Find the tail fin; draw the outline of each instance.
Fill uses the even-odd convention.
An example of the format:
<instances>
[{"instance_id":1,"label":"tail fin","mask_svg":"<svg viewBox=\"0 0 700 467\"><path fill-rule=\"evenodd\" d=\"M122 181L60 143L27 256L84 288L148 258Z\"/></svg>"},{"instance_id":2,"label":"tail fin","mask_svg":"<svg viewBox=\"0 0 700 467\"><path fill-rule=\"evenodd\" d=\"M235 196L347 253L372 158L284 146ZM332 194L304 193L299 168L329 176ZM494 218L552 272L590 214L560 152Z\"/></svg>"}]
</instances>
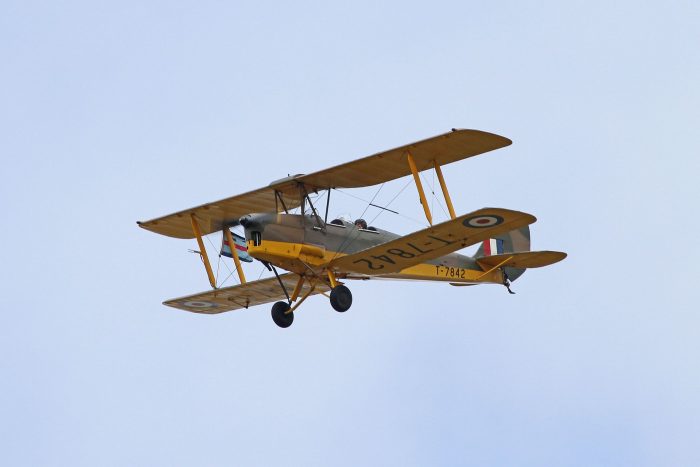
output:
<instances>
[{"instance_id":1,"label":"tail fin","mask_svg":"<svg viewBox=\"0 0 700 467\"><path fill-rule=\"evenodd\" d=\"M530 251L530 233L529 226L525 226L518 229L499 235L494 238L485 240L480 246L474 257L477 260L482 257L515 252L526 252ZM525 268L520 268L506 267L505 270L510 280L515 280L525 272Z\"/></svg>"}]
</instances>

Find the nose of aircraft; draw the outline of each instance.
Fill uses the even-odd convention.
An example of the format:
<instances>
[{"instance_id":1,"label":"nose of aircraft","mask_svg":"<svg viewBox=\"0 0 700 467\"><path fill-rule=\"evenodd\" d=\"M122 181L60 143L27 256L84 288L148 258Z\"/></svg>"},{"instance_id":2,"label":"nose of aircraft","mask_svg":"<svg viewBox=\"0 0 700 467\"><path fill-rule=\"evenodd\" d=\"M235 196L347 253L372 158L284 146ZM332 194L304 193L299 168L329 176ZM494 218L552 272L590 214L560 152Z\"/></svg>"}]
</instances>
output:
<instances>
[{"instance_id":1,"label":"nose of aircraft","mask_svg":"<svg viewBox=\"0 0 700 467\"><path fill-rule=\"evenodd\" d=\"M240 225L247 229L260 228L264 225L269 222L269 214L263 213L252 213L241 217L239 220Z\"/></svg>"}]
</instances>

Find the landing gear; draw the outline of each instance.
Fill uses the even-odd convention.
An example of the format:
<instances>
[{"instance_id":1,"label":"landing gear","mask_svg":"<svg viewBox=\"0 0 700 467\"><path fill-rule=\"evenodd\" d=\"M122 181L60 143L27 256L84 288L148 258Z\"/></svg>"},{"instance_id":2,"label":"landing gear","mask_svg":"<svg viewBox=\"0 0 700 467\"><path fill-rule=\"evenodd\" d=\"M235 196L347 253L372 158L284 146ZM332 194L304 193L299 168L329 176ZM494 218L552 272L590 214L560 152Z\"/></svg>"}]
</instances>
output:
<instances>
[{"instance_id":1,"label":"landing gear","mask_svg":"<svg viewBox=\"0 0 700 467\"><path fill-rule=\"evenodd\" d=\"M346 286L342 285L338 285L332 289L330 293L330 302L332 306L336 311L341 312L345 312L351 307L352 303L352 295L350 291Z\"/></svg>"},{"instance_id":2,"label":"landing gear","mask_svg":"<svg viewBox=\"0 0 700 467\"><path fill-rule=\"evenodd\" d=\"M288 301L278 301L272 306L271 313L272 318L276 325L282 328L286 328L292 325L294 318L294 312L316 289L316 284L312 279L308 279L300 275L297 283L291 296L288 292L284 282L277 272L273 265L269 265L271 269L275 274L280 285ZM339 312L345 312L352 306L352 295L349 289L345 286L336 282L333 274L329 272L329 282L333 285L330 292L330 302L333 308ZM308 288L301 298L298 297L304 286L305 280L311 280Z\"/></svg>"},{"instance_id":3,"label":"landing gear","mask_svg":"<svg viewBox=\"0 0 700 467\"><path fill-rule=\"evenodd\" d=\"M293 313L285 313L290 310L290 306L287 302L281 301L275 303L272 307L271 313L273 321L281 328L287 328L293 323L294 317Z\"/></svg>"}]
</instances>

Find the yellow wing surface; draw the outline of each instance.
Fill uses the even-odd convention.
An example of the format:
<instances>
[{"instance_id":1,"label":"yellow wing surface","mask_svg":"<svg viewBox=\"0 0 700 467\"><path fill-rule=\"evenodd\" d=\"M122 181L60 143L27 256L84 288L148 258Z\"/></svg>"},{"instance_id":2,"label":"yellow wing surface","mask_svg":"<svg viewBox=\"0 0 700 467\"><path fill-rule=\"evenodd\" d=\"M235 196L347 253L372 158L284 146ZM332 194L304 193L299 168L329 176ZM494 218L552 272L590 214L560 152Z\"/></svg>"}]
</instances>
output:
<instances>
[{"instance_id":1,"label":"yellow wing surface","mask_svg":"<svg viewBox=\"0 0 700 467\"><path fill-rule=\"evenodd\" d=\"M461 129L402 146L307 175L298 176L295 180L320 188L336 187L341 188L350 188L370 186L412 174L405 157L410 153L419 171L432 168L436 162L441 166L510 145L512 141L507 138L494 134L477 130Z\"/></svg>"},{"instance_id":2,"label":"yellow wing surface","mask_svg":"<svg viewBox=\"0 0 700 467\"><path fill-rule=\"evenodd\" d=\"M501 234L535 222L536 218L528 213L498 208L484 208L377 246L333 260L329 265L337 272L351 272L369 275L380 275L398 272L404 269L447 254Z\"/></svg>"},{"instance_id":3,"label":"yellow wing surface","mask_svg":"<svg viewBox=\"0 0 700 467\"><path fill-rule=\"evenodd\" d=\"M437 161L440 166L510 145L512 140L484 131L464 129L450 132L306 175L292 176L256 190L147 221L138 223L142 228L161 234L178 238L194 238L190 217L193 213L197 218L203 235L217 231L236 222L241 216L254 212L280 212L283 208L277 196L278 191L288 209L293 209L301 204L299 184L305 184L309 191L331 188L351 188L375 185L411 174L406 156L410 153L419 171L432 168Z\"/></svg>"},{"instance_id":4,"label":"yellow wing surface","mask_svg":"<svg viewBox=\"0 0 700 467\"><path fill-rule=\"evenodd\" d=\"M477 262L482 268L487 269L494 267L531 268L535 268L547 266L563 260L567 255L566 253L554 251L531 251L529 252L522 252L494 255L478 258Z\"/></svg>"},{"instance_id":5,"label":"yellow wing surface","mask_svg":"<svg viewBox=\"0 0 700 467\"><path fill-rule=\"evenodd\" d=\"M227 226L236 224L239 218L247 214L255 212L274 212L283 209L273 187L266 187L232 197L210 203L144 222L138 222L139 226L153 232L172 237L185 239L195 237L191 223L191 214L195 214L203 236L221 230ZM289 191L283 198L285 205L289 210L300 206L300 198L299 193L288 189L289 183L285 183L279 188L285 188Z\"/></svg>"},{"instance_id":6,"label":"yellow wing surface","mask_svg":"<svg viewBox=\"0 0 700 467\"><path fill-rule=\"evenodd\" d=\"M286 300L286 296L282 290L276 278L272 277L235 286L213 290L183 297L167 300L162 304L187 311L206 314L216 314L281 300ZM298 276L290 274L284 274L280 277L288 291L293 290L297 284ZM311 295L330 290L328 285L324 283L318 283ZM306 281L301 291L302 295L310 289L310 285Z\"/></svg>"}]
</instances>

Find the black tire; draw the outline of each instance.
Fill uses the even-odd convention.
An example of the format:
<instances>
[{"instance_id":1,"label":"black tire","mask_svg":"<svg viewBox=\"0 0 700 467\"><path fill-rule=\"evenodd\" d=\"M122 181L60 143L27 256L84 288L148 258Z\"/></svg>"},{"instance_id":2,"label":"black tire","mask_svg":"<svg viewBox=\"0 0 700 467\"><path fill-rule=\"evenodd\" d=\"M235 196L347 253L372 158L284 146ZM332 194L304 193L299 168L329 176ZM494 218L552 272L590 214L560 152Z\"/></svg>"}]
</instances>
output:
<instances>
[{"instance_id":1,"label":"black tire","mask_svg":"<svg viewBox=\"0 0 700 467\"><path fill-rule=\"evenodd\" d=\"M330 295L330 302L332 306L336 311L341 312L345 312L351 307L352 303L352 295L350 291L345 285L339 285L331 290Z\"/></svg>"},{"instance_id":2,"label":"black tire","mask_svg":"<svg viewBox=\"0 0 700 467\"><path fill-rule=\"evenodd\" d=\"M286 302L280 301L273 304L271 312L272 318L276 325L282 328L287 328L293 323L294 317L293 313L284 313L289 310L291 306Z\"/></svg>"}]
</instances>

